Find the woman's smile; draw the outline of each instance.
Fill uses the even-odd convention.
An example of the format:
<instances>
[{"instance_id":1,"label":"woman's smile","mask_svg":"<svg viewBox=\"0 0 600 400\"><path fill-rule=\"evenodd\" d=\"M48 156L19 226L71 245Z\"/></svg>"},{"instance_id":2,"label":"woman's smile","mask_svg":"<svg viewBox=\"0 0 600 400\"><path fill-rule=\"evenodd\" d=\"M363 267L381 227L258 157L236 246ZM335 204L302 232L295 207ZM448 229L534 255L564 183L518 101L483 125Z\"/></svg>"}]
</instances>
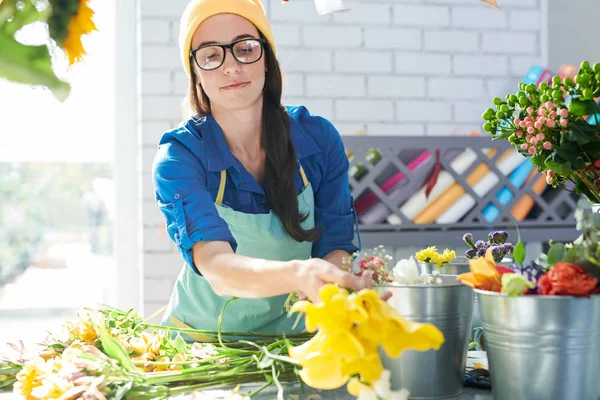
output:
<instances>
[{"instance_id":1,"label":"woman's smile","mask_svg":"<svg viewBox=\"0 0 600 400\"><path fill-rule=\"evenodd\" d=\"M233 90L240 89L244 88L250 84L250 82L248 81L234 81L236 82L232 82L232 83L222 87L221 89L226 90Z\"/></svg>"}]
</instances>

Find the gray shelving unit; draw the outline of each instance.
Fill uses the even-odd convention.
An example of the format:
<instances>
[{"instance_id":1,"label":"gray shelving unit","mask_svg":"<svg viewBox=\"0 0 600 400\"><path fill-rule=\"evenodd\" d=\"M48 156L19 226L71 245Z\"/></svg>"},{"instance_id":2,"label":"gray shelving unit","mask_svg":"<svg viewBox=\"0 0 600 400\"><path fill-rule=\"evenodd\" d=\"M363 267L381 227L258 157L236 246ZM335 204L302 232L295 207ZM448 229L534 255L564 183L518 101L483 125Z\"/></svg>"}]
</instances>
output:
<instances>
[{"instance_id":1,"label":"gray shelving unit","mask_svg":"<svg viewBox=\"0 0 600 400\"><path fill-rule=\"evenodd\" d=\"M533 197L535 204L525 219L518 224L524 242L546 242L551 238L555 241L572 241L578 236L573 215L578 197L570 191L548 187L539 195L531 188L536 179L532 179L521 187L516 187L499 170L496 163L501 155L512 146L506 141L494 141L487 137L400 137L378 136L343 136L347 152L352 152L351 165L359 163L367 167L367 171L358 182L350 175L351 192L355 201L371 193L402 221L398 226L386 222L373 224L359 224L363 248L379 245L400 247L405 246L420 246L436 244L461 244L464 232L470 232L477 238L484 239L488 231L500 229L507 230L515 242L517 237L511 209L520 198L527 194ZM450 167L450 159L440 157L441 168L449 172L465 191L476 199L476 203L458 222L449 224L415 224L398 210L404 201L397 202L382 190L381 184L400 170L404 175L402 190L415 194L422 186L425 178L433 168L436 148L443 154L449 151L457 152L468 147L476 153L477 161L473 163L460 175ZM466 179L480 163L486 163L499 179L498 184L484 196L478 196ZM433 156L427 167L411 172L407 166L410 159L427 149ZM495 204L501 213L491 224L483 218L482 212L490 203ZM378 148L383 156L374 166L365 160L365 156L370 148ZM513 193L512 200L503 206L496 196L504 186ZM499 149L492 158L486 156L487 149Z\"/></svg>"}]
</instances>

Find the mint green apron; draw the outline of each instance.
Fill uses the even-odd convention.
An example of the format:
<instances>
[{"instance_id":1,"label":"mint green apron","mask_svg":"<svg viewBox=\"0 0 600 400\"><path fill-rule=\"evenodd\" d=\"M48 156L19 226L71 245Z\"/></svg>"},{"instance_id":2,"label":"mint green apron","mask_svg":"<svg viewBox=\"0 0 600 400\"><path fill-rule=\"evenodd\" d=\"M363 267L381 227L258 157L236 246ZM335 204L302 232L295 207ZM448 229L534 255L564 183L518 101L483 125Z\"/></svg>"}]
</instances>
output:
<instances>
[{"instance_id":1,"label":"mint green apron","mask_svg":"<svg viewBox=\"0 0 600 400\"><path fill-rule=\"evenodd\" d=\"M311 257L312 242L299 242L290 237L285 230L280 220L272 211L267 214L249 214L236 211L222 205L226 179L226 171L221 171L221 181L215 204L219 214L227 223L237 243L236 253L241 255L271 260L286 261L297 259L307 259ZM192 328L202 330L218 330L217 320L223 306L232 297L216 295L207 280L194 272L185 264L179 275L161 324L184 328ZM285 306L288 294L266 298L254 299L239 298L228 304L224 315L222 325L222 332L252 332L285 333L301 332L304 328L303 318L295 328L296 316L288 318ZM314 225L314 199L312 187L300 165L299 171L305 187L298 196L299 212L309 216L302 223L303 229L312 229ZM189 334L190 339L200 341L214 341L213 337Z\"/></svg>"}]
</instances>

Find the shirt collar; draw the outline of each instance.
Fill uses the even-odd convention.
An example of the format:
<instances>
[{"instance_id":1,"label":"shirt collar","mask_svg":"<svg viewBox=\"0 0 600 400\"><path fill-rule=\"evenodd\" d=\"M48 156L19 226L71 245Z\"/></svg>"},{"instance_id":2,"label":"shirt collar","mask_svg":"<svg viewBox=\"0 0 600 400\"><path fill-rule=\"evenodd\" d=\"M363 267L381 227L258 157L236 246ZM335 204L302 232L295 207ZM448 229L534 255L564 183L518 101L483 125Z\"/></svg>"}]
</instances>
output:
<instances>
[{"instance_id":1,"label":"shirt collar","mask_svg":"<svg viewBox=\"0 0 600 400\"><path fill-rule=\"evenodd\" d=\"M228 146L222 131L215 119L210 114L201 120L194 120L197 129L201 124L207 128L202 134L203 139L206 143L207 171L214 172L225 170L233 166L237 169L235 159ZM290 117L290 136L296 152L296 155L299 160L315 154L321 151L313 139L294 118Z\"/></svg>"}]
</instances>

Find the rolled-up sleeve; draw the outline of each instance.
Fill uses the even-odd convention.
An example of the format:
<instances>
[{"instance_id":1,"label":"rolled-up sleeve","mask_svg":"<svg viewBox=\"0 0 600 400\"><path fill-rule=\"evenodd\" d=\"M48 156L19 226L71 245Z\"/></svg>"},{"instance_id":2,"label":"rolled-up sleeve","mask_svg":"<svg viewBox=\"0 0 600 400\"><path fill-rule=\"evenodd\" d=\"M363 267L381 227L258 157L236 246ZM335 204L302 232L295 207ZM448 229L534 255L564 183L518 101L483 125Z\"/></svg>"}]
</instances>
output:
<instances>
[{"instance_id":1,"label":"rolled-up sleeve","mask_svg":"<svg viewBox=\"0 0 600 400\"><path fill-rule=\"evenodd\" d=\"M235 252L237 244L226 222L219 215L211 195L207 190L207 183L206 173L201 161L186 147L175 140L167 141L163 139L158 149L153 166L153 180L155 191L156 202L165 218L167 232L171 238L175 242L185 261L195 272L200 273L193 262L192 248L195 243L201 241L228 241Z\"/></svg>"},{"instance_id":2,"label":"rolled-up sleeve","mask_svg":"<svg viewBox=\"0 0 600 400\"><path fill-rule=\"evenodd\" d=\"M315 194L315 219L316 225L321 231L321 236L313 245L312 256L322 258L332 251L337 250L343 250L353 254L358 248L353 244L355 214L353 208L353 202L350 192L348 177L349 164L341 137L332 124L323 119L324 133L328 138L325 173L318 189Z\"/></svg>"}]
</instances>

